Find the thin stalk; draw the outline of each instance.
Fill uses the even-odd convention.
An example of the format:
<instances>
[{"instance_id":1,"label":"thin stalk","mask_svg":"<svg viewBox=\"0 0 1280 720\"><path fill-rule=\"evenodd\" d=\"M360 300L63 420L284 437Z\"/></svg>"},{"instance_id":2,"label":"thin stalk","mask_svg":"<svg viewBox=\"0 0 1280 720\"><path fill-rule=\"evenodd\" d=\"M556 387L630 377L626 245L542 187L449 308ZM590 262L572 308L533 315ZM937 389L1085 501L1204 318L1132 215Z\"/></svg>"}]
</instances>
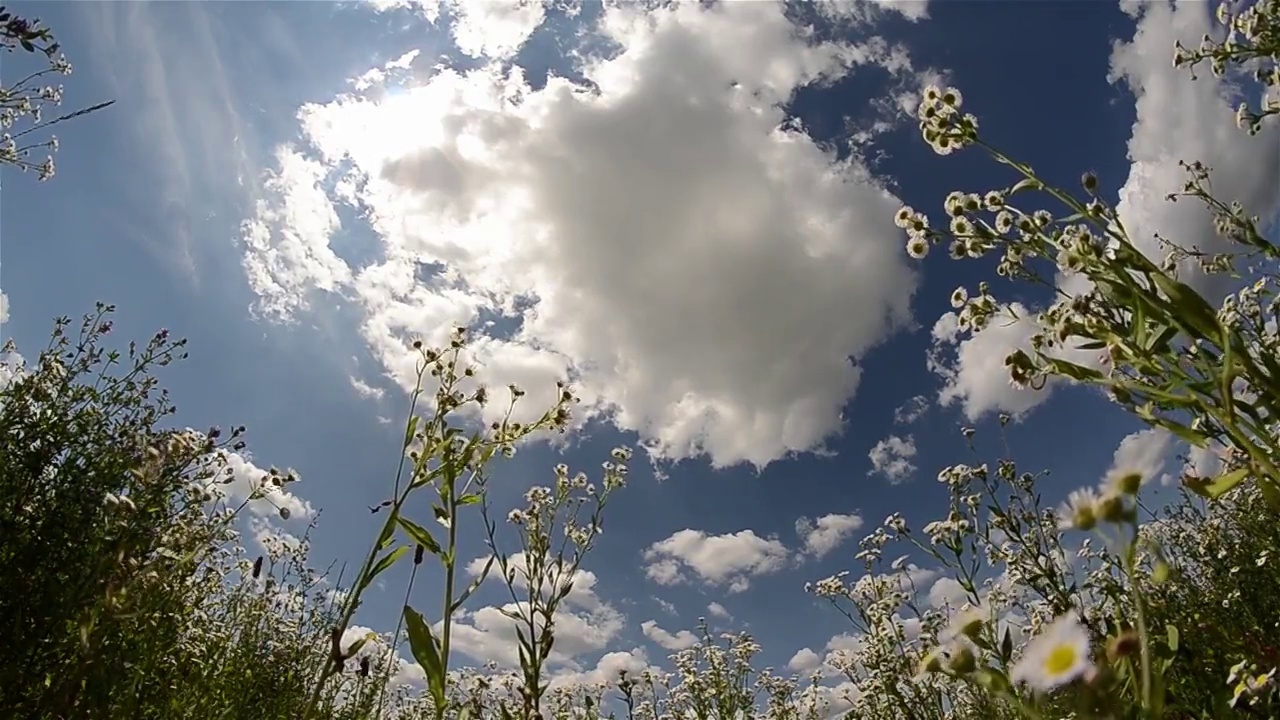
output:
<instances>
[{"instance_id":1,"label":"thin stalk","mask_svg":"<svg viewBox=\"0 0 1280 720\"><path fill-rule=\"evenodd\" d=\"M393 635L390 649L388 655L388 666L385 678L380 688L377 709L375 717L380 720L382 716L383 704L386 688L389 684L394 670L397 656L399 633L403 625L404 613L400 613L397 622ZM418 563L414 563L411 570L411 574L406 587L402 606L407 606L418 568Z\"/></svg>"},{"instance_id":2,"label":"thin stalk","mask_svg":"<svg viewBox=\"0 0 1280 720\"><path fill-rule=\"evenodd\" d=\"M370 550L356 577L355 590L344 600L342 612L336 630L340 633L347 628L358 604L361 586L376 561L379 550L378 541L371 545ZM394 529L393 524L398 516L401 507L408 496L410 484L401 495L398 491L405 464L405 449L402 447L395 480L396 498L393 508L376 537L381 538ZM334 659L331 652L327 657L313 686L301 716L303 720L308 720L312 715L324 684L332 673ZM411 399L406 428L412 421L422 389L422 374L428 365L424 364L418 370L417 385Z\"/></svg>"}]
</instances>

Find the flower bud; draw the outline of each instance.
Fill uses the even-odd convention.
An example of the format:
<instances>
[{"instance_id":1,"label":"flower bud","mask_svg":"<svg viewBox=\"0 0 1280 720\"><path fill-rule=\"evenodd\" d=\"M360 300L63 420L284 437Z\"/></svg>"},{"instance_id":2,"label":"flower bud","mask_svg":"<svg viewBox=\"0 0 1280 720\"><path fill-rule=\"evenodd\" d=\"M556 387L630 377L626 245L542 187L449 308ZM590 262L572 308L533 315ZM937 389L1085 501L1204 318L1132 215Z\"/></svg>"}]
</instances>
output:
<instances>
[{"instance_id":1,"label":"flower bud","mask_svg":"<svg viewBox=\"0 0 1280 720\"><path fill-rule=\"evenodd\" d=\"M948 659L948 669L959 675L967 674L973 671L976 667L976 658L972 650L965 644L957 644L951 649Z\"/></svg>"},{"instance_id":2,"label":"flower bud","mask_svg":"<svg viewBox=\"0 0 1280 720\"><path fill-rule=\"evenodd\" d=\"M1141 640L1138 634L1130 629L1108 639L1106 647L1106 657L1110 662L1115 663L1120 659L1134 655L1141 649Z\"/></svg>"},{"instance_id":3,"label":"flower bud","mask_svg":"<svg viewBox=\"0 0 1280 720\"><path fill-rule=\"evenodd\" d=\"M1101 498L1096 504L1094 510L1098 518L1103 521L1116 523L1122 521L1125 517L1125 505L1123 497L1114 493L1108 493Z\"/></svg>"}]
</instances>

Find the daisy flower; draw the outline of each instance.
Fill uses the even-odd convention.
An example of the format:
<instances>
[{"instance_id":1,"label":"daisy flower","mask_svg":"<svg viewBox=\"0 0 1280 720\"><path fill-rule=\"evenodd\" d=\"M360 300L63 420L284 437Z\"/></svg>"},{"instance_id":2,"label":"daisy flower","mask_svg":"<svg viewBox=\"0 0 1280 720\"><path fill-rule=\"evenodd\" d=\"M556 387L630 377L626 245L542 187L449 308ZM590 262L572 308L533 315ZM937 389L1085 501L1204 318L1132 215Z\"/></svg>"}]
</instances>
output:
<instances>
[{"instance_id":1,"label":"daisy flower","mask_svg":"<svg viewBox=\"0 0 1280 720\"><path fill-rule=\"evenodd\" d=\"M1097 524L1096 508L1099 501L1097 493L1090 489L1078 489L1071 492L1063 506L1059 508L1058 515L1060 519L1059 528L1064 530L1071 529L1090 530Z\"/></svg>"},{"instance_id":2,"label":"daisy flower","mask_svg":"<svg viewBox=\"0 0 1280 720\"><path fill-rule=\"evenodd\" d=\"M1078 679L1093 668L1090 653L1088 633L1073 610L1058 618L1030 643L1019 660L1011 670L1010 678L1014 683L1027 685L1036 691L1048 691Z\"/></svg>"},{"instance_id":3,"label":"daisy flower","mask_svg":"<svg viewBox=\"0 0 1280 720\"><path fill-rule=\"evenodd\" d=\"M969 606L958 612L952 619L949 627L944 630L940 637L946 641L950 641L960 637L975 638L988 618L985 614L976 608Z\"/></svg>"}]
</instances>

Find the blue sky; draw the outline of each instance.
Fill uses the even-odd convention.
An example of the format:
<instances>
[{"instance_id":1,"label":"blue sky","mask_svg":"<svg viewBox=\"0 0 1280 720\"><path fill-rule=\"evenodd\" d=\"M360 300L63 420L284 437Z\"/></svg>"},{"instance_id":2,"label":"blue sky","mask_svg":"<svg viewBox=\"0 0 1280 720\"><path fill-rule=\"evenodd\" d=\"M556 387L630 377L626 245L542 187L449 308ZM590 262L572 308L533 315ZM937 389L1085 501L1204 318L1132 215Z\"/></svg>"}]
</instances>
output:
<instances>
[{"instance_id":1,"label":"blue sky","mask_svg":"<svg viewBox=\"0 0 1280 720\"><path fill-rule=\"evenodd\" d=\"M1045 492L1052 499L1100 478L1118 462L1176 476L1176 443L1144 429L1097 394L1068 386L1037 394L1008 387L999 360L1029 332L1023 325L953 342L939 325L953 288L993 276L992 264L950 261L941 250L911 262L890 216L902 202L937 215L949 190L984 191L1013 181L977 150L939 158L922 143L907 111L927 82L957 85L990 141L1067 188L1090 169L1149 250L1152 232L1203 242L1211 225L1195 208L1162 202L1181 182L1176 160L1200 158L1220 172L1217 188L1268 218L1276 214L1280 149L1274 126L1252 139L1231 124L1234 90L1207 75L1195 83L1170 66L1174 39L1193 46L1209 27L1208 3L1025 2L835 3L780 9L764 2L700 6L430 5L414 3L15 3L13 10L51 25L76 70L63 81L68 109L114 98L113 108L59 127L58 175L46 184L6 168L1 209L5 335L31 358L58 314L80 315L99 300L117 304L119 337L143 339L162 326L190 340L191 359L163 372L185 426L247 424L254 465L297 468L296 507L320 510L312 564L359 560L375 527L366 507L382 500L393 473L406 403L407 344L415 335L439 344L457 322L475 326L486 380L523 385L536 406L563 372L574 375L588 411L564 451L532 444L500 468L491 502L504 513L531 484L549 484L556 461L593 473L615 444L644 445L666 479L640 460L607 516L606 532L584 567L596 577L591 604L569 609L594 630L574 642L560 669L591 671L605 651L658 663L702 615L720 629L748 629L765 647L762 665L784 666L803 647L820 653L847 628L838 614L802 592L804 582L855 567L856 540L897 509L918 527L946 507L938 469L971 459L958 428L977 425L988 462L996 459L995 412L1021 413L1010 434L1021 465L1052 470ZM464 661L477 663L510 646L479 608L503 601L497 587L476 594ZM361 612L359 623L384 630L393 625L403 586L394 574ZM999 297L1042 308L1047 296L996 284ZM919 418L895 423L895 410L916 399ZM797 529L798 518L822 519L823 534ZM295 533L306 527L306 510L279 527ZM483 553L474 532L463 555Z\"/></svg>"}]
</instances>

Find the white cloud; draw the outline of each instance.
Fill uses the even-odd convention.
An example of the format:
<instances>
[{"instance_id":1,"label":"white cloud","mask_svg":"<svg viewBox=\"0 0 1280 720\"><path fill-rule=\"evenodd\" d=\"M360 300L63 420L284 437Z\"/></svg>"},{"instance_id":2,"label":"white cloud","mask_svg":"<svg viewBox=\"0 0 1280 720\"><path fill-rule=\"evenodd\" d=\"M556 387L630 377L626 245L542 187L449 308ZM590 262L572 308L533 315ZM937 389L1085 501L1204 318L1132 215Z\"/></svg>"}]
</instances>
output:
<instances>
[{"instance_id":1,"label":"white cloud","mask_svg":"<svg viewBox=\"0 0 1280 720\"><path fill-rule=\"evenodd\" d=\"M821 558L848 539L851 535L863 525L863 518L857 514L829 514L820 517L813 521L806 517L798 518L795 526L797 534L802 538L804 552L816 558Z\"/></svg>"},{"instance_id":2,"label":"white cloud","mask_svg":"<svg viewBox=\"0 0 1280 720\"><path fill-rule=\"evenodd\" d=\"M894 11L912 22L928 18L928 3L924 0L815 0L814 4L819 13L832 21L851 20L864 22L878 14Z\"/></svg>"},{"instance_id":3,"label":"white cloud","mask_svg":"<svg viewBox=\"0 0 1280 720\"><path fill-rule=\"evenodd\" d=\"M1176 40L1193 49L1205 33L1220 34L1212 16L1215 4L1160 1L1128 6L1138 21L1133 41L1115 45L1108 80L1126 84L1136 97L1136 117L1127 150L1131 164L1129 176L1119 195L1118 212L1132 239L1150 258L1164 255L1153 234L1213 253L1230 246L1215 234L1212 219L1202 203L1188 198L1173 204L1165 200L1167 193L1179 191L1187 178L1177 161L1201 161L1211 168L1214 195L1223 201L1239 200L1250 214L1260 215L1264 223L1274 219L1280 207L1280 136L1276 123L1266 124L1259 136L1251 137L1234 124L1234 108L1240 99L1230 80L1215 78L1203 64L1192 82L1187 68L1174 68L1170 62ZM1211 295L1222 290L1224 278L1218 275L1211 284L1191 262L1182 269L1184 279Z\"/></svg>"},{"instance_id":4,"label":"white cloud","mask_svg":"<svg viewBox=\"0 0 1280 720\"><path fill-rule=\"evenodd\" d=\"M867 475L881 475L892 483L899 483L909 478L918 468L910 461L917 453L913 437L909 435L904 438L892 435L877 443L869 452L868 456L873 466Z\"/></svg>"},{"instance_id":5,"label":"white cloud","mask_svg":"<svg viewBox=\"0 0 1280 720\"><path fill-rule=\"evenodd\" d=\"M501 2L475 2L468 0L455 0L450 4L453 15L452 34L459 49L473 57L486 57L498 59L507 59L514 56L545 19L545 0L505 0Z\"/></svg>"},{"instance_id":6,"label":"white cloud","mask_svg":"<svg viewBox=\"0 0 1280 720\"><path fill-rule=\"evenodd\" d=\"M216 496L224 498L230 504L246 503L250 512L261 517L279 515L281 510L287 510L291 519L300 520L311 519L314 514L314 509L309 502L290 492L289 485L277 486L267 481L270 474L239 453L223 450L218 450L200 460L199 466L215 468L217 473L212 479L204 481L207 489ZM201 434L188 428L187 433Z\"/></svg>"},{"instance_id":7,"label":"white cloud","mask_svg":"<svg viewBox=\"0 0 1280 720\"><path fill-rule=\"evenodd\" d=\"M707 607L708 612L713 616L728 619L732 619L732 616L726 608L717 602L711 602Z\"/></svg>"},{"instance_id":8,"label":"white cloud","mask_svg":"<svg viewBox=\"0 0 1280 720\"><path fill-rule=\"evenodd\" d=\"M1162 475L1168 459L1176 444L1175 437L1165 429L1157 427L1132 433L1123 438L1115 451L1111 465L1105 476L1135 472L1141 473L1144 482L1154 480L1167 486L1169 479Z\"/></svg>"},{"instance_id":9,"label":"white cloud","mask_svg":"<svg viewBox=\"0 0 1280 720\"><path fill-rule=\"evenodd\" d=\"M597 576L592 572L579 568L570 577L567 573L569 568L563 564L552 563L543 569L543 575L539 578L540 594L547 598L553 590L564 587L566 583L571 582L572 586L568 594L564 597L564 602L578 607L591 609L599 607L604 603L595 591L598 581ZM512 583L516 589L526 589L529 585L529 572L526 553L517 551L508 557L508 567L513 570ZM478 577L484 569L488 561L488 556L473 559L464 567L470 577ZM502 580L499 565L494 562L487 579L498 581Z\"/></svg>"},{"instance_id":10,"label":"white cloud","mask_svg":"<svg viewBox=\"0 0 1280 720\"><path fill-rule=\"evenodd\" d=\"M1207 478L1217 476L1223 469L1223 460L1221 454L1223 447L1215 443L1211 443L1203 448L1190 446L1187 456L1186 469L1198 477L1203 477Z\"/></svg>"},{"instance_id":11,"label":"white cloud","mask_svg":"<svg viewBox=\"0 0 1280 720\"><path fill-rule=\"evenodd\" d=\"M633 678L639 677L642 672L649 669L656 673L661 670L650 664L644 648L635 648L627 652L618 651L606 653L599 659L594 669L582 673L569 670L553 674L549 682L550 687L584 686L588 687L604 685L617 682L621 671L626 670L629 676Z\"/></svg>"},{"instance_id":12,"label":"white cloud","mask_svg":"<svg viewBox=\"0 0 1280 720\"><path fill-rule=\"evenodd\" d=\"M25 358L17 352L11 351L0 351L0 390L5 389L11 384L26 376L28 372Z\"/></svg>"},{"instance_id":13,"label":"white cloud","mask_svg":"<svg viewBox=\"0 0 1280 720\"><path fill-rule=\"evenodd\" d=\"M884 42L813 44L771 3L724 3L709 7L688 3L648 9L634 3L606 7L598 30L621 48L613 58L580 62L591 88L555 76L539 91L528 86L521 71L492 65L464 72L443 69L417 87L377 100L355 96L301 109L304 136L328 169L347 161L356 169L343 177L367 211L382 253L372 265L350 270L296 230L285 232L284 202L269 203L257 221L273 230L252 236L246 261L263 306L284 313L305 307L306 292L345 283L366 317L360 332L393 377L407 386L413 366L406 343L410 333L474 322L487 309L519 320L517 332L488 346L488 359L526 370L527 380L546 383L571 370L584 401L581 412L607 414L621 429L636 430L656 459L707 455L716 467L744 462L761 466L789 453L817 449L843 429L841 411L860 379L845 358L864 354L909 318L909 300L916 283L890 219L899 202L874 182L857 158L841 162L784 118L781 107L799 87L845 74L856 65L892 65L895 78L911 77L909 58ZM302 196L316 186L310 167L289 166ZM419 262L446 268L429 284L415 280ZM314 230L326 227L324 206L317 202Z\"/></svg>"},{"instance_id":14,"label":"white cloud","mask_svg":"<svg viewBox=\"0 0 1280 720\"><path fill-rule=\"evenodd\" d=\"M647 576L660 584L673 584L687 580L686 570L709 585L727 584L730 593L747 589L751 577L775 572L785 566L791 552L777 539L760 537L750 530L720 535L709 535L702 531L686 529L675 533L667 539L655 543L644 552Z\"/></svg>"},{"instance_id":15,"label":"white cloud","mask_svg":"<svg viewBox=\"0 0 1280 720\"><path fill-rule=\"evenodd\" d=\"M1009 305L1015 316L996 316L983 329L966 337L961 336L955 312L948 312L939 318L932 331L933 344L928 361L929 367L944 379L945 383L939 394L939 403L944 406L960 403L967 419L975 421L987 413L1001 411L1020 416L1048 399L1054 383L1048 383L1041 389L1013 387L1004 360L1013 350L1020 349L1030 352L1030 339L1037 331L1038 323L1026 307L1016 302Z\"/></svg>"},{"instance_id":16,"label":"white cloud","mask_svg":"<svg viewBox=\"0 0 1280 720\"><path fill-rule=\"evenodd\" d=\"M7 295L0 291L0 325L9 321L9 301Z\"/></svg>"},{"instance_id":17,"label":"white cloud","mask_svg":"<svg viewBox=\"0 0 1280 720\"><path fill-rule=\"evenodd\" d=\"M389 643L386 637L365 626L352 625L347 627L339 641L344 653L349 652L353 645L362 638L368 638L365 642L348 661L348 667L353 667L363 658L368 658L372 661L388 656ZM426 675L421 666L406 659L397 653L396 658L396 669L390 680L392 690L398 687L425 688Z\"/></svg>"},{"instance_id":18,"label":"white cloud","mask_svg":"<svg viewBox=\"0 0 1280 720\"><path fill-rule=\"evenodd\" d=\"M450 32L457 47L471 57L505 60L514 56L545 19L548 2L544 0L503 0L499 2L472 2L468 0L366 0L375 10L383 11L410 7L432 24L437 24L445 10L449 16Z\"/></svg>"},{"instance_id":19,"label":"white cloud","mask_svg":"<svg viewBox=\"0 0 1280 720\"><path fill-rule=\"evenodd\" d=\"M673 651L686 649L698 644L699 640L697 635L688 630L681 630L674 634L658 626L656 621L650 620L640 624L644 635L665 649Z\"/></svg>"},{"instance_id":20,"label":"white cloud","mask_svg":"<svg viewBox=\"0 0 1280 720\"><path fill-rule=\"evenodd\" d=\"M364 90L385 85L388 76L395 74L404 74L399 71L405 71L411 68L413 61L419 56L421 51L416 48L406 53L385 63L381 68L372 68L360 76L350 81L356 90Z\"/></svg>"},{"instance_id":21,"label":"white cloud","mask_svg":"<svg viewBox=\"0 0 1280 720\"><path fill-rule=\"evenodd\" d=\"M910 398L906 401L894 411L894 422L897 424L910 424L916 421L926 413L929 407L929 400L927 396L923 395L917 395Z\"/></svg>"},{"instance_id":22,"label":"white cloud","mask_svg":"<svg viewBox=\"0 0 1280 720\"><path fill-rule=\"evenodd\" d=\"M276 153L277 169L268 171L264 184L267 196L258 201L255 216L242 225L242 239L245 249L243 264L250 286L259 297L258 307L271 317L285 317L308 306L306 294L310 288L332 291L351 280L350 268L329 247L330 236L341 226L338 215L322 184L326 171L323 165L287 148L279 148Z\"/></svg>"},{"instance_id":23,"label":"white cloud","mask_svg":"<svg viewBox=\"0 0 1280 720\"><path fill-rule=\"evenodd\" d=\"M250 526L255 544L270 557L274 557L288 555L295 556L301 551L304 541L263 517L256 517L251 519Z\"/></svg>"},{"instance_id":24,"label":"white cloud","mask_svg":"<svg viewBox=\"0 0 1280 720\"><path fill-rule=\"evenodd\" d=\"M1015 387L1010 381L1009 372L1003 361L1018 348L1032 355L1030 340L1041 328L1038 315L1018 302L1011 302L993 316L986 327L974 333L962 335L954 312L947 312L939 318L932 331L932 345L927 362L929 368L945 380L938 401L943 407L959 403L967 419L976 421L986 414L1003 411L1019 418L1048 399L1055 387L1064 382L1059 378L1051 378L1041 388ZM1095 370L1100 367L1100 352L1072 348L1055 348L1052 355Z\"/></svg>"},{"instance_id":25,"label":"white cloud","mask_svg":"<svg viewBox=\"0 0 1280 720\"><path fill-rule=\"evenodd\" d=\"M1189 199L1171 204L1165 196L1180 190L1187 178L1178 160L1201 161L1213 169L1212 179L1214 195L1225 201L1239 200L1247 210L1270 222L1280 208L1280 133L1273 122L1254 138L1234 125L1235 92L1228 80L1215 78L1203 67L1194 82L1186 69L1174 69L1170 61L1176 40L1195 48L1203 34L1213 31L1210 4L1161 2L1122 4L1139 20L1133 40L1114 47L1108 80L1123 83L1136 95L1136 117L1128 145L1129 175L1119 194L1117 208L1128 235L1147 256L1159 260L1164 254L1154 234L1183 245L1217 253L1228 245L1214 233L1212 218L1201 203ZM1010 325L999 323L960 343L951 312L935 326L930 366L948 381L939 399L944 405L960 402L971 421L995 409L1021 415L1047 399L1054 382L1039 391L1008 386L1002 360L1014 347L1025 347L1036 326L1029 316ZM1224 290L1225 276L1205 277L1191 260L1180 271L1182 277L1213 299ZM1058 285L1070 295L1087 290L1089 285L1081 276L1059 276ZM1090 354L1073 352L1066 358L1096 368ZM948 361L941 356L948 345L958 345L956 360Z\"/></svg>"},{"instance_id":26,"label":"white cloud","mask_svg":"<svg viewBox=\"0 0 1280 720\"><path fill-rule=\"evenodd\" d=\"M253 125L240 115L254 105L247 98L242 79L223 60L227 27L219 10L201 2L163 7L146 3L85 3L73 6L88 32L85 62L99 69L105 93L132 109L130 119L112 139L139 161L133 169L133 181L113 188L123 196L114 203L121 211L100 218L132 243L138 243L182 275L182 280L197 292L224 260L226 229L217 215L256 199L261 160L250 154L258 142ZM254 7L253 40L237 47L249 67L261 63L303 63L288 27L269 4Z\"/></svg>"},{"instance_id":27,"label":"white cloud","mask_svg":"<svg viewBox=\"0 0 1280 720\"><path fill-rule=\"evenodd\" d=\"M953 609L960 609L968 600L968 594L958 580L949 576L941 576L933 583L928 592L928 599L931 606L937 608L949 607Z\"/></svg>"},{"instance_id":28,"label":"white cloud","mask_svg":"<svg viewBox=\"0 0 1280 720\"><path fill-rule=\"evenodd\" d=\"M822 665L822 658L814 651L806 647L796 652L790 659L787 664L787 668L798 673L812 672Z\"/></svg>"},{"instance_id":29,"label":"white cloud","mask_svg":"<svg viewBox=\"0 0 1280 720\"><path fill-rule=\"evenodd\" d=\"M660 598L654 598L658 605L665 611L670 614L675 615L677 614L677 610L674 604ZM667 583L659 583L662 584L669 584Z\"/></svg>"},{"instance_id":30,"label":"white cloud","mask_svg":"<svg viewBox=\"0 0 1280 720\"><path fill-rule=\"evenodd\" d=\"M487 606L474 611L462 611L456 616L452 628L454 648L479 662L494 661L505 667L518 667L517 623L502 612L528 613L528 604L507 603L501 607ZM625 617L610 605L603 603L591 609L561 605L553 615L556 640L548 661L553 665L577 669L576 658L607 648L625 627ZM537 627L541 627L542 620L536 620Z\"/></svg>"},{"instance_id":31,"label":"white cloud","mask_svg":"<svg viewBox=\"0 0 1280 720\"><path fill-rule=\"evenodd\" d=\"M375 387L370 385L354 375L348 378L352 386L360 397L378 400L383 398L385 391L381 388Z\"/></svg>"},{"instance_id":32,"label":"white cloud","mask_svg":"<svg viewBox=\"0 0 1280 720\"><path fill-rule=\"evenodd\" d=\"M601 650L609 645L625 626L625 616L595 593L598 577L592 572L580 569L571 576L573 587L553 614L556 642L550 659L552 663L573 672L579 671L577 659L583 655ZM492 660L508 667L518 667L515 621L504 615L502 611L527 613L528 603L523 602L481 608L473 612L465 612L452 627L459 651L480 662ZM509 556L510 567L515 569L513 584L517 589L527 589L529 585L526 554L519 552ZM561 587L570 578L566 575L567 567L562 565L548 570L539 583L544 597L555 587ZM478 577L489 558L482 557L471 560L464 568L470 577ZM487 579L502 582L496 562Z\"/></svg>"}]
</instances>

